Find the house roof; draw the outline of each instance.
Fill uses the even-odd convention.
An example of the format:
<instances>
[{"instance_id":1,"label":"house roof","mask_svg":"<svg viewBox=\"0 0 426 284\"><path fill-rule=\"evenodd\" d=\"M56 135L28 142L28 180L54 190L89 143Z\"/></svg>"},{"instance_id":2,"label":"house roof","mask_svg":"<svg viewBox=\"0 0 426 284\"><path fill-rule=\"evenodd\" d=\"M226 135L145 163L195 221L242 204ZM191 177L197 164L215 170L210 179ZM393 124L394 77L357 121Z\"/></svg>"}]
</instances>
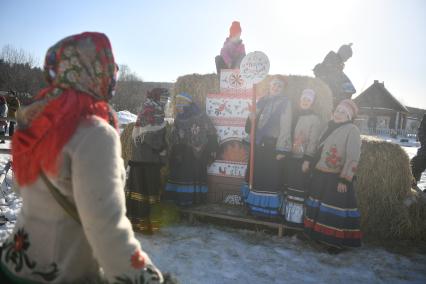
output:
<instances>
[{"instance_id":1,"label":"house roof","mask_svg":"<svg viewBox=\"0 0 426 284\"><path fill-rule=\"evenodd\" d=\"M375 80L374 83L353 100L357 104L359 108L385 109L388 109L400 112L409 113L409 110L394 97L385 87L383 82L381 83L377 80Z\"/></svg>"},{"instance_id":2,"label":"house roof","mask_svg":"<svg viewBox=\"0 0 426 284\"><path fill-rule=\"evenodd\" d=\"M409 111L409 113L408 118L412 118L414 119L421 120L423 117L425 113L426 115L426 110L418 108L410 107L407 106L407 108Z\"/></svg>"}]
</instances>

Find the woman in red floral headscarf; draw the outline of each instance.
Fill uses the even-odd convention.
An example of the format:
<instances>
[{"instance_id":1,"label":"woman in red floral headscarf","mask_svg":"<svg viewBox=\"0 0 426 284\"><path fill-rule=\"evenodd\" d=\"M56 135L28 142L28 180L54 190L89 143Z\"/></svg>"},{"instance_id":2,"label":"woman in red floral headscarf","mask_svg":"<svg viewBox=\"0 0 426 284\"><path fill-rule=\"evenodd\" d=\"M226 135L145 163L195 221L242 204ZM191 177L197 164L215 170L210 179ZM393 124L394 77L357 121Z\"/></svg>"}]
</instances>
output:
<instances>
[{"instance_id":1,"label":"woman in red floral headscarf","mask_svg":"<svg viewBox=\"0 0 426 284\"><path fill-rule=\"evenodd\" d=\"M110 282L125 281L132 284L147 273L159 283L163 280L161 273L155 268L147 254L142 251L139 241L135 238L129 221L125 215L124 181L125 173L122 160L116 118L107 101L111 98L115 86L116 66L108 38L102 33L83 33L62 39L47 51L44 69L49 86L36 96L33 103L21 109L18 115L18 129L13 137L12 145L13 163L18 190L23 200L23 205L13 233L1 248L1 271L13 282L30 281L34 283L92 283L105 276Z\"/></svg>"}]
</instances>

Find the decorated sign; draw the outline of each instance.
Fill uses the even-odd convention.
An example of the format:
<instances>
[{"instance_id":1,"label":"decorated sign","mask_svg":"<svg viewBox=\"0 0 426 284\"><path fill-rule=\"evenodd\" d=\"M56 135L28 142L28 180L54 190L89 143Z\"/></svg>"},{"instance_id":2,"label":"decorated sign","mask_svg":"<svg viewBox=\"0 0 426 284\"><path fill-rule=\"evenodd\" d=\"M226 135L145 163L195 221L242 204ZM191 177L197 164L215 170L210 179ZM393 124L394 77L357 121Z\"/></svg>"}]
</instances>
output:
<instances>
[{"instance_id":1,"label":"decorated sign","mask_svg":"<svg viewBox=\"0 0 426 284\"><path fill-rule=\"evenodd\" d=\"M206 99L206 112L212 121L216 128L219 139L220 148L217 154L217 160L209 167L208 172L211 175L240 178L244 178L247 166L248 148L242 141L247 135L245 131L245 124L251 108L251 99L253 90L251 82L246 81L241 75L239 70L229 69L221 70L220 89L220 94L209 94Z\"/></svg>"},{"instance_id":2,"label":"decorated sign","mask_svg":"<svg viewBox=\"0 0 426 284\"><path fill-rule=\"evenodd\" d=\"M229 69L225 70L222 70L220 77L220 86L221 94L230 93L234 95L241 94L245 95L247 89L251 89L252 85L251 81L248 81L244 79L241 75L239 70L237 69Z\"/></svg>"},{"instance_id":3,"label":"decorated sign","mask_svg":"<svg viewBox=\"0 0 426 284\"><path fill-rule=\"evenodd\" d=\"M241 78L247 82L251 82L251 84L256 84L263 80L268 74L270 65L269 60L265 53L260 51L256 51L248 54L244 57L240 65L240 70Z\"/></svg>"}]
</instances>

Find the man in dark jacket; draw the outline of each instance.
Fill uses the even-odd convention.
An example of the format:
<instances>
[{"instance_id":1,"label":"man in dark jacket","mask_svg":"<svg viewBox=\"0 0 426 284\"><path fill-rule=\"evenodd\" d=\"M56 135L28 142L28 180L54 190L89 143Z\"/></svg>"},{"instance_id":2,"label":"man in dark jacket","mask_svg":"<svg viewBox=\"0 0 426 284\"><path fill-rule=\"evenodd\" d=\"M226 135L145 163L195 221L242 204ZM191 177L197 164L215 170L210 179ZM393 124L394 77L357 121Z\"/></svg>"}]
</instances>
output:
<instances>
[{"instance_id":1,"label":"man in dark jacket","mask_svg":"<svg viewBox=\"0 0 426 284\"><path fill-rule=\"evenodd\" d=\"M322 63L316 65L313 70L315 77L319 78L323 81L328 85L332 92L333 98L333 109L339 104L339 102L345 99L350 99L351 97L356 91L352 83L343 71L346 61L352 56L352 52L351 43L346 45L342 45L337 52L331 51L327 54Z\"/></svg>"},{"instance_id":2,"label":"man in dark jacket","mask_svg":"<svg viewBox=\"0 0 426 284\"><path fill-rule=\"evenodd\" d=\"M411 163L412 169L412 173L415 180L414 182L413 180L413 187L417 186L417 183L420 179L423 172L426 168L426 114L424 114L422 121L418 130L418 137L421 147L419 148L416 156L412 158Z\"/></svg>"},{"instance_id":3,"label":"man in dark jacket","mask_svg":"<svg viewBox=\"0 0 426 284\"><path fill-rule=\"evenodd\" d=\"M9 91L9 95L6 97L6 101L8 106L8 110L7 117L9 121L9 136L12 136L14 132L16 121L16 113L20 106L20 103L18 98L16 92L12 91Z\"/></svg>"}]
</instances>

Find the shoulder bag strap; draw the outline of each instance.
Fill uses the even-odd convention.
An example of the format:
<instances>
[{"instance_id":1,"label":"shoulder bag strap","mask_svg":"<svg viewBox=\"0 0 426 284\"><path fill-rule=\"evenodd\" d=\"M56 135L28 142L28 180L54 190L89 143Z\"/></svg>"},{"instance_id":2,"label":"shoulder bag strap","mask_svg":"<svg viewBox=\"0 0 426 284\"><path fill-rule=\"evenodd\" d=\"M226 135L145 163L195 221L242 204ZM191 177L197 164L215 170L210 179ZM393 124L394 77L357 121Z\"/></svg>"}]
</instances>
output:
<instances>
[{"instance_id":1,"label":"shoulder bag strap","mask_svg":"<svg viewBox=\"0 0 426 284\"><path fill-rule=\"evenodd\" d=\"M64 210L71 217L78 223L81 225L81 221L78 214L76 207L55 187L48 179L43 171L42 172L41 170L40 175L42 179L47 186L50 192L57 202Z\"/></svg>"}]
</instances>

